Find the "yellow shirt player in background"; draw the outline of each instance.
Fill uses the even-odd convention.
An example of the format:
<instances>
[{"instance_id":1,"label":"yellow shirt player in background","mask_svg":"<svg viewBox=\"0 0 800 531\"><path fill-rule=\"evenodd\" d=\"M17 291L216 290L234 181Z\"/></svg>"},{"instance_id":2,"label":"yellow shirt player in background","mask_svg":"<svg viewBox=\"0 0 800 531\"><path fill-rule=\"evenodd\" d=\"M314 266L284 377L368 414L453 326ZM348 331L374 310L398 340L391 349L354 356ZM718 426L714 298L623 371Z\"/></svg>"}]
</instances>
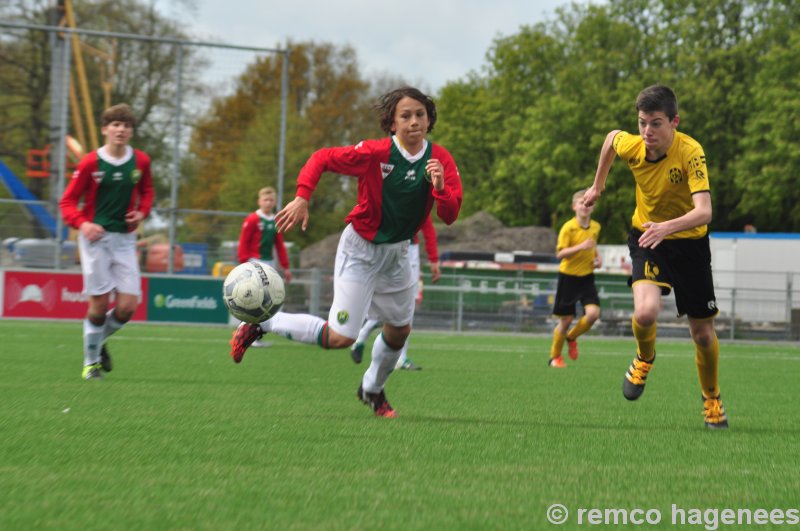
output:
<instances>
[{"instance_id":1,"label":"yellow shirt player in background","mask_svg":"<svg viewBox=\"0 0 800 531\"><path fill-rule=\"evenodd\" d=\"M631 282L634 301L632 327L637 346L637 353L623 380L623 396L629 400L636 400L643 394L646 379L655 362L656 321L661 308L661 297L674 289L678 315L687 315L692 339L695 344L695 358L703 400L705 425L710 428L728 428L728 420L720 398L718 379L719 344L714 326L717 310L711 266L711 257L707 226L713 216L705 152L696 140L676 130L679 120L677 98L670 87L655 85L641 91L637 98L639 136L615 129L608 134L601 150L594 183L584 196L584 204L593 206L603 192L607 176L616 154L626 162L636 181L636 205L628 238L632 264Z\"/></svg>"},{"instance_id":2,"label":"yellow shirt player in background","mask_svg":"<svg viewBox=\"0 0 800 531\"><path fill-rule=\"evenodd\" d=\"M561 259L553 313L559 320L553 334L549 365L555 368L566 368L562 353L564 341L568 341L568 354L573 361L578 357L577 337L589 330L599 317L600 313L599 299L595 283L593 270L602 264L601 257L597 253L597 242L600 231L600 224L590 218L594 207L583 205L583 199L586 189L573 194L572 207L576 215L562 226L558 236L556 257ZM576 314L578 301L583 306L584 314L575 326L569 328Z\"/></svg>"}]
</instances>

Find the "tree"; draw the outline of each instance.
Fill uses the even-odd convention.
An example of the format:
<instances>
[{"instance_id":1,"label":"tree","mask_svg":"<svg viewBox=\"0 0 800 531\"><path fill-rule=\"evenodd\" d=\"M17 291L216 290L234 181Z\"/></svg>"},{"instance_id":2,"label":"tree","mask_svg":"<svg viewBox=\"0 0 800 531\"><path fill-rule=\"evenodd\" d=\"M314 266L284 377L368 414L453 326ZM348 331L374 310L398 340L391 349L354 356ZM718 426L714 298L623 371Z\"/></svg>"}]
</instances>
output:
<instances>
[{"instance_id":1,"label":"tree","mask_svg":"<svg viewBox=\"0 0 800 531\"><path fill-rule=\"evenodd\" d=\"M132 106L139 120L136 133L135 145L152 155L160 197L164 197L168 182L170 154L176 108L178 50L176 46L131 39L109 39L93 36L82 36L82 49L108 50L114 45L114 75L112 80L102 71L107 65L107 58L85 53L86 74L94 116L88 127L99 128L99 119L105 105L102 87L103 81L113 81L111 104L126 102ZM4 124L0 131L0 156L13 160L19 169L24 167L27 149L42 148L49 141L51 48L48 33L40 30L14 31L12 36L0 41L0 79L3 83L3 90L0 94L0 118ZM77 26L82 29L107 30L112 27L115 32L155 36L180 40L188 38L175 22L160 15L151 3L140 0L73 0ZM0 7L0 16L22 22L48 25L53 20L50 0L18 0L14 4ZM188 99L202 88L196 75L203 63L192 48L183 48L183 96ZM68 130L74 134L74 124L70 121Z\"/></svg>"},{"instance_id":2,"label":"tree","mask_svg":"<svg viewBox=\"0 0 800 531\"><path fill-rule=\"evenodd\" d=\"M197 123L189 148L196 162L196 172L184 184L186 207L245 211L254 208L255 193L262 185L276 185L277 167L281 56L263 58L250 65L237 81L233 95L215 100L209 113ZM295 176L314 149L326 146L352 144L364 138L380 134L370 107L371 86L360 77L354 50L349 47L338 48L330 44L290 43L286 44L290 52L288 124L284 197L293 199L295 191ZM291 238L302 245L341 229L343 219L355 203L355 183L353 179L323 177L313 198L312 222L307 233L296 231ZM194 217L186 228L198 236L210 233L215 220Z\"/></svg>"},{"instance_id":3,"label":"tree","mask_svg":"<svg viewBox=\"0 0 800 531\"><path fill-rule=\"evenodd\" d=\"M760 230L785 230L786 223L798 219L795 196L790 181L800 151L793 119L799 106L796 50L800 4L781 0L611 0L605 4L561 7L552 21L521 29L517 34L495 40L487 56L489 63L485 77L473 73L468 80L445 85L440 99L443 121L438 137L457 157L465 187L465 212L484 208L509 225L541 224L556 227L569 215L569 198L575 190L591 184L601 144L610 129L637 132L634 105L636 94L647 85L661 82L675 87L680 100L681 130L702 142L709 162L715 214L713 230L740 230L745 220L758 220ZM622 243L630 223L635 184L623 164L613 165L608 187L594 215L604 226L602 242Z\"/></svg>"}]
</instances>

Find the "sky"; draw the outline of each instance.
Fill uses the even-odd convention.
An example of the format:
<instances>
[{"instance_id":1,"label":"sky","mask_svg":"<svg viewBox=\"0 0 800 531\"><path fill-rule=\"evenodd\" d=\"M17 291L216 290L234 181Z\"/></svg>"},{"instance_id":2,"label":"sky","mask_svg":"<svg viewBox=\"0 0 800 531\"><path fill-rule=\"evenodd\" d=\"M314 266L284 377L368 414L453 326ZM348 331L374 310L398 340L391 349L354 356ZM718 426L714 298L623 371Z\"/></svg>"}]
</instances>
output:
<instances>
[{"instance_id":1,"label":"sky","mask_svg":"<svg viewBox=\"0 0 800 531\"><path fill-rule=\"evenodd\" d=\"M167 15L178 18L185 24L195 39L239 45L274 48L285 45L287 40L325 42L339 46L350 45L355 49L362 75L366 78L383 75L400 78L425 90L435 92L448 82L464 79L471 71L480 72L486 64L486 54L496 37L516 34L521 26L554 20L556 7L568 4L568 0L432 0L406 3L376 0L190 0L183 2L157 2Z\"/></svg>"}]
</instances>

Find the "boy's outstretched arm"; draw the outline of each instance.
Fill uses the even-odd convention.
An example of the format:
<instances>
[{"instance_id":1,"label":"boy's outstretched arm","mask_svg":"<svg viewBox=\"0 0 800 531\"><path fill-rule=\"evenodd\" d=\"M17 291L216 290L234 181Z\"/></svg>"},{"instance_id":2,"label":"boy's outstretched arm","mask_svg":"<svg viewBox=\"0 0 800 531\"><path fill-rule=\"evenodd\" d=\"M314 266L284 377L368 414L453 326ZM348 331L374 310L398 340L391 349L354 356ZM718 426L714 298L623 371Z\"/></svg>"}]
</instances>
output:
<instances>
[{"instance_id":1,"label":"boy's outstretched arm","mask_svg":"<svg viewBox=\"0 0 800 531\"><path fill-rule=\"evenodd\" d=\"M600 154L593 185L588 189L584 195L583 202L585 206L591 206L595 204L600 197L605 188L606 178L616 156L616 153L613 147L613 140L620 130L613 130L607 135L602 147Z\"/></svg>"}]
</instances>

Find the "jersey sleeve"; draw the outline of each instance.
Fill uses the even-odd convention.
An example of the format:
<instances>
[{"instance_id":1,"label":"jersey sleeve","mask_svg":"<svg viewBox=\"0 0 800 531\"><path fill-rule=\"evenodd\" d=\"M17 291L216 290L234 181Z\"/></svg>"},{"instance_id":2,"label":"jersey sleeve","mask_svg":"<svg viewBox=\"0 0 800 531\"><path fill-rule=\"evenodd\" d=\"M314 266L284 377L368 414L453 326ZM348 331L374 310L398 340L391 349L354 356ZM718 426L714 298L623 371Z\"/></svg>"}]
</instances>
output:
<instances>
[{"instance_id":1,"label":"jersey sleeve","mask_svg":"<svg viewBox=\"0 0 800 531\"><path fill-rule=\"evenodd\" d=\"M612 143L612 147L620 158L627 160L634 157L638 150L638 145L636 136L624 131L619 131L614 137Z\"/></svg>"},{"instance_id":2,"label":"jersey sleeve","mask_svg":"<svg viewBox=\"0 0 800 531\"><path fill-rule=\"evenodd\" d=\"M258 258L258 256L253 254L251 242L253 241L255 234L258 228L258 224L251 214L246 217L243 223L239 239L237 252L239 263L245 263L251 258Z\"/></svg>"},{"instance_id":3,"label":"jersey sleeve","mask_svg":"<svg viewBox=\"0 0 800 531\"><path fill-rule=\"evenodd\" d=\"M275 235L274 247L277 255L278 261L284 270L289 270L290 266L288 254L285 244L284 240L283 233L277 232Z\"/></svg>"},{"instance_id":4,"label":"jersey sleeve","mask_svg":"<svg viewBox=\"0 0 800 531\"><path fill-rule=\"evenodd\" d=\"M442 164L444 168L444 176L445 184L443 190L439 191L431 187L433 197L435 201L437 216L448 225L454 223L459 214L462 203L463 197L462 185L459 172L455 162L449 152L440 146L435 146L436 149L432 151L431 157L439 160Z\"/></svg>"},{"instance_id":5,"label":"jersey sleeve","mask_svg":"<svg viewBox=\"0 0 800 531\"><path fill-rule=\"evenodd\" d=\"M372 160L372 143L368 141L363 141L354 146L323 148L314 152L300 171L297 180L297 196L309 200L320 179L322 173L328 171L356 177L365 173L368 169Z\"/></svg>"},{"instance_id":6,"label":"jersey sleeve","mask_svg":"<svg viewBox=\"0 0 800 531\"><path fill-rule=\"evenodd\" d=\"M429 215L423 223L420 229L423 235L425 242L425 246L428 257L429 263L437 263L439 260L437 238L431 216Z\"/></svg>"},{"instance_id":7,"label":"jersey sleeve","mask_svg":"<svg viewBox=\"0 0 800 531\"><path fill-rule=\"evenodd\" d=\"M689 152L687 164L688 183L690 192L693 194L699 192L710 191L710 184L708 178L708 172L706 162L706 157L702 148L698 145Z\"/></svg>"},{"instance_id":8,"label":"jersey sleeve","mask_svg":"<svg viewBox=\"0 0 800 531\"><path fill-rule=\"evenodd\" d=\"M91 154L83 158L79 163L72 175L70 181L65 189L59 202L59 206L62 217L68 226L78 229L83 222L90 221L79 208L79 203L81 199L87 192L91 185L91 175L93 164L93 158Z\"/></svg>"},{"instance_id":9,"label":"jersey sleeve","mask_svg":"<svg viewBox=\"0 0 800 531\"><path fill-rule=\"evenodd\" d=\"M151 169L151 162L149 156L142 152L137 152L137 156L141 162L142 179L137 183L138 193L139 194L138 201L137 210L141 212L145 218L150 214L154 199L155 193Z\"/></svg>"},{"instance_id":10,"label":"jersey sleeve","mask_svg":"<svg viewBox=\"0 0 800 531\"><path fill-rule=\"evenodd\" d=\"M569 239L569 222L565 222L562 226L559 232L557 240L556 253L566 248L571 246Z\"/></svg>"}]
</instances>

